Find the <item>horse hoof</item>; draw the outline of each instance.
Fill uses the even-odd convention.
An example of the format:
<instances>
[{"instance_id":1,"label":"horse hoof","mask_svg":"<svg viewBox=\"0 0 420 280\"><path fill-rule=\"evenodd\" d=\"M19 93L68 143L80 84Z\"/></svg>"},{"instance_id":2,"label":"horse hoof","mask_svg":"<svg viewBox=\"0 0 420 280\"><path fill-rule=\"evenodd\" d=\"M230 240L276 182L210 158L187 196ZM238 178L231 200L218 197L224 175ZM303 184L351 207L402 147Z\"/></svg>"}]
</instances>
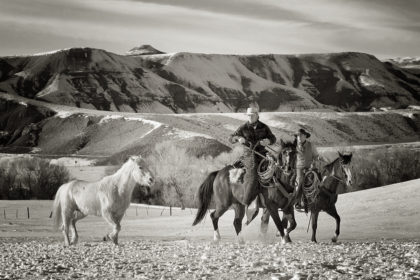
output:
<instances>
[{"instance_id":1,"label":"horse hoof","mask_svg":"<svg viewBox=\"0 0 420 280\"><path fill-rule=\"evenodd\" d=\"M317 240L310 240L314 243L318 243Z\"/></svg>"},{"instance_id":2,"label":"horse hoof","mask_svg":"<svg viewBox=\"0 0 420 280\"><path fill-rule=\"evenodd\" d=\"M285 236L284 239L286 243L291 243L292 241L289 236Z\"/></svg>"},{"instance_id":3,"label":"horse hoof","mask_svg":"<svg viewBox=\"0 0 420 280\"><path fill-rule=\"evenodd\" d=\"M332 240L333 243L336 243L337 241L337 237L333 237Z\"/></svg>"}]
</instances>

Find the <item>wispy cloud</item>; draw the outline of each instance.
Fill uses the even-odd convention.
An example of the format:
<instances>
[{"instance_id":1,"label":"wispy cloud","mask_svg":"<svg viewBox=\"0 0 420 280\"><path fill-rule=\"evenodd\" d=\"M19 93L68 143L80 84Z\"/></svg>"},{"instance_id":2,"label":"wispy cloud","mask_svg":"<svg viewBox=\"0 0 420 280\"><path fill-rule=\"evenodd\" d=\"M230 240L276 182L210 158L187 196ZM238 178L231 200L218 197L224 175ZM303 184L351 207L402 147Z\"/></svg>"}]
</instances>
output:
<instances>
[{"instance_id":1,"label":"wispy cloud","mask_svg":"<svg viewBox=\"0 0 420 280\"><path fill-rule=\"evenodd\" d=\"M101 48L120 53L140 44L151 44L167 52L186 51L216 53L296 53L346 51L359 51L372 53L379 56L394 56L419 55L417 47L420 43L420 24L417 18L420 11L419 1L409 0L402 2L387 0L349 0L345 1L327 0L262 0L258 1L248 0L162 0L158 1L146 0L3 0L0 12L0 55L27 53L34 53L59 48L78 46L88 46Z\"/></svg>"}]
</instances>

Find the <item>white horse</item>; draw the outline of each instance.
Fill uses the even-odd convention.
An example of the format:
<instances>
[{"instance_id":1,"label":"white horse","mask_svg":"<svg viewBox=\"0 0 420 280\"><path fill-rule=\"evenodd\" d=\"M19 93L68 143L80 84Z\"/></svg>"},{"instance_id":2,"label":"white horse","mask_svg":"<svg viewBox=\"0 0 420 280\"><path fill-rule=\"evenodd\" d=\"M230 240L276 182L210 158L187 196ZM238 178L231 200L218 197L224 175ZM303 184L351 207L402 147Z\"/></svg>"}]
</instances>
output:
<instances>
[{"instance_id":1,"label":"white horse","mask_svg":"<svg viewBox=\"0 0 420 280\"><path fill-rule=\"evenodd\" d=\"M74 180L62 185L57 191L53 206L54 224L57 229L62 224L65 245L76 244L78 240L78 235L75 225L77 221L89 215L102 216L113 228L112 232L103 238L105 240L109 239L118 245L118 234L121 228L120 223L130 203L134 187L138 184L150 187L153 182L153 178L149 170L143 164L141 167L142 160L140 156L131 156L128 161L124 163L120 169L112 175L104 177L102 180L95 182L88 182L80 180ZM69 243L69 227L72 231L72 239Z\"/></svg>"}]
</instances>

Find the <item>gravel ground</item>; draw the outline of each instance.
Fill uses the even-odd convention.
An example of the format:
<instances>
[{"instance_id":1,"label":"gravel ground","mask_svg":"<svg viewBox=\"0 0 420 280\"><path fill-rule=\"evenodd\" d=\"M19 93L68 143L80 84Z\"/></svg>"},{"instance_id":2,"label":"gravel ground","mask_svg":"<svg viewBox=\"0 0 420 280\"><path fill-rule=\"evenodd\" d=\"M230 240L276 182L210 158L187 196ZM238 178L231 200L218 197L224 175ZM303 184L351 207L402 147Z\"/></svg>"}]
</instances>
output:
<instances>
[{"instance_id":1,"label":"gravel ground","mask_svg":"<svg viewBox=\"0 0 420 280\"><path fill-rule=\"evenodd\" d=\"M165 241L147 240L125 241L118 246L103 242L83 242L73 247L64 247L60 241L54 239L26 240L19 238L4 238L0 244L1 258L0 279L85 279L89 278L110 279L261 279L420 279L420 241L407 241L385 240L374 242L363 242L321 243L299 242L283 245L278 242L268 243L254 241L241 244L230 242L210 243L212 242L179 240Z\"/></svg>"}]
</instances>

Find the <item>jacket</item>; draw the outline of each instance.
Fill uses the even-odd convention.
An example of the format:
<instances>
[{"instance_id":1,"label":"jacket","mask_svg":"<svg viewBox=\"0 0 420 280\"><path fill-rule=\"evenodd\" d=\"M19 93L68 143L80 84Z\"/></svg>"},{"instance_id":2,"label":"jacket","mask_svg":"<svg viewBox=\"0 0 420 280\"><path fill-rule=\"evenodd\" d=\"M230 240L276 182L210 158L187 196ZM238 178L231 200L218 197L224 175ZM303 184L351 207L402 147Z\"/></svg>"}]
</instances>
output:
<instances>
[{"instance_id":1,"label":"jacket","mask_svg":"<svg viewBox=\"0 0 420 280\"><path fill-rule=\"evenodd\" d=\"M237 137L242 137L253 147L260 141L266 138L270 140L270 146L276 142L276 138L267 125L263 123L258 120L255 124L251 124L247 122L239 127L229 138L229 143L235 143ZM256 151L265 154L266 152L263 146L259 145L256 149Z\"/></svg>"},{"instance_id":2,"label":"jacket","mask_svg":"<svg viewBox=\"0 0 420 280\"><path fill-rule=\"evenodd\" d=\"M320 156L319 155L315 147L311 142L307 141L302 145L297 144L296 151L296 168L309 168L314 160L318 158Z\"/></svg>"}]
</instances>

